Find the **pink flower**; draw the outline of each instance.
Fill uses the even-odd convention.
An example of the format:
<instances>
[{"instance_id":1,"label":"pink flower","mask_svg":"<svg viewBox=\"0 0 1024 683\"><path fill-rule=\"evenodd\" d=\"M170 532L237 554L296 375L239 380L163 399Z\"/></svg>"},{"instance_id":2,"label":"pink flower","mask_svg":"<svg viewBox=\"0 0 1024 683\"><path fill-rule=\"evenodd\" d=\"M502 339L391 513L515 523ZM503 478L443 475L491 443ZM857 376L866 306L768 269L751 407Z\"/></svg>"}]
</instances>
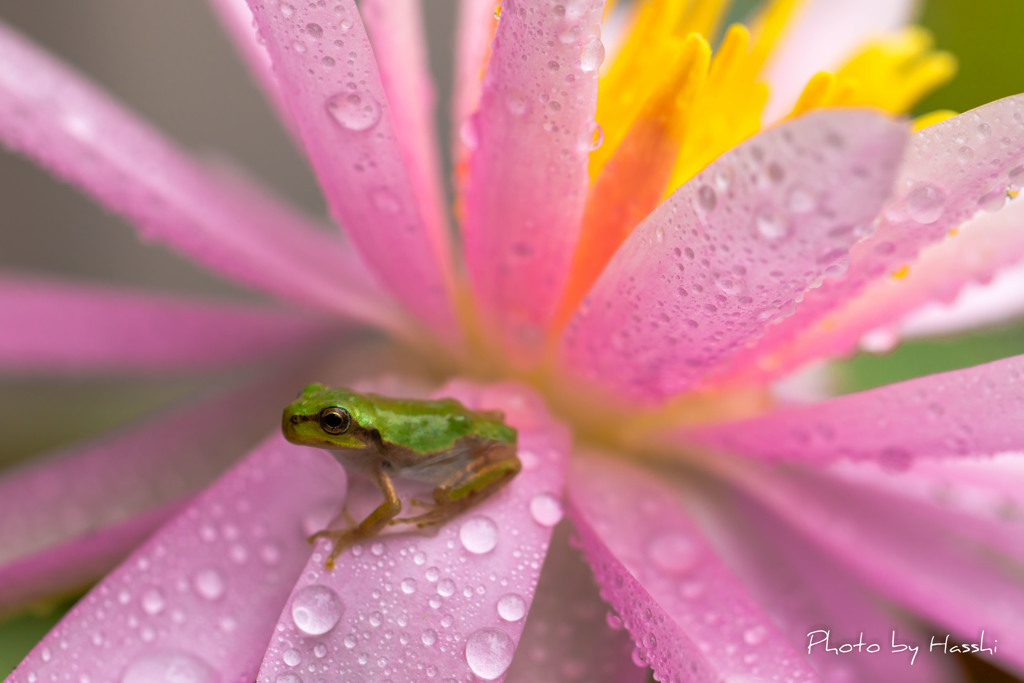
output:
<instances>
[{"instance_id":1,"label":"pink flower","mask_svg":"<svg viewBox=\"0 0 1024 683\"><path fill-rule=\"evenodd\" d=\"M217 0L216 5L277 109L309 156L335 220L346 227L352 246L330 236L238 175L189 158L75 74L7 28L0 29L0 137L136 224L144 237L167 244L212 270L297 306L295 311L180 300L7 274L1 280L0 366L21 372L177 371L243 365L275 368L265 379L122 432L7 472L0 481L0 608L12 608L107 575L24 660L9 681L474 680L646 680L649 665L660 681L953 680L957 648L966 643L1006 668L1024 670L1024 586L1020 581L1024 359L1019 357L851 395L797 403L779 399L774 384L808 362L849 352L866 333L899 324L907 314L1021 260L1024 244L1015 197L1024 173L1024 99L1015 96L911 132L897 114L953 68L912 29L866 50L832 76L805 67L837 63L869 33L905 24L909 2L770 4L753 31L729 29L714 59L705 40L723 4L651 3L628 35L598 94L603 1L506 0L495 28L492 0L463 1L457 100L460 246L452 245L440 186L417 4L409 0L319 3ZM273 417L306 379L350 381L372 369L372 352L345 333L360 326L392 333L405 363L427 373L520 379L486 386L456 379L438 391L476 407L501 408L519 431L523 471L505 490L432 535L391 534L343 552L334 571L324 569L325 545L305 545L340 505L347 485L343 471L325 453L284 443ZM375 380L381 392L416 392L415 379ZM269 435L236 465L221 474L261 434ZM951 637L927 635L909 613ZM366 496L354 479L348 504Z\"/></svg>"}]
</instances>

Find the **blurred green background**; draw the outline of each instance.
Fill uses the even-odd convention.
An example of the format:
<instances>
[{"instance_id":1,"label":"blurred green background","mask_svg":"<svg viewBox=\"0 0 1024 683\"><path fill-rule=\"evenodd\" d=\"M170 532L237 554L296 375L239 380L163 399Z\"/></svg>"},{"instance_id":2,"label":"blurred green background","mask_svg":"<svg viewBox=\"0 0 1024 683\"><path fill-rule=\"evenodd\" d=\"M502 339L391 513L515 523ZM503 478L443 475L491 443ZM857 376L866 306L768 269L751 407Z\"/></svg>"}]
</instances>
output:
<instances>
[{"instance_id":1,"label":"blurred green background","mask_svg":"<svg viewBox=\"0 0 1024 683\"><path fill-rule=\"evenodd\" d=\"M73 63L189 147L215 150L245 166L292 201L312 211L323 212L314 180L260 99L202 3L139 3L134 0L98 0L94 2L14 3L0 4L0 16ZM248 295L159 249L141 250L121 224L69 189L59 186L29 164L5 154L0 159L0 197L4 205L6 226L0 233L0 268L15 267L66 273L78 277L127 282L146 288L244 297ZM162 386L131 380L45 383L4 380L0 389L0 429L7 435L0 464L100 431L182 397L196 388L194 379ZM952 84L927 97L917 112L948 108L960 111L1024 90L1024 49L1020 38L1024 25L1024 3L1017 0L934 0L924 5L921 23L933 32L938 46L957 55L961 69ZM887 355L860 355L838 366L846 391L968 365L1024 352L1024 322L1007 321L1004 325L957 338L908 342ZM58 620L65 603L41 614L22 615L0 623L0 676L12 669L28 649ZM17 441L16 425L25 426L58 396L67 404L95 404L93 412L82 411L81 424L46 443ZM432 9L432 41L440 46L450 45L451 0L424 0ZM971 666L974 681L1017 681L976 661ZM437 72L444 72L450 55L440 48L435 56ZM441 82L440 102L446 100L447 86ZM95 403L97 391L107 398Z\"/></svg>"}]
</instances>

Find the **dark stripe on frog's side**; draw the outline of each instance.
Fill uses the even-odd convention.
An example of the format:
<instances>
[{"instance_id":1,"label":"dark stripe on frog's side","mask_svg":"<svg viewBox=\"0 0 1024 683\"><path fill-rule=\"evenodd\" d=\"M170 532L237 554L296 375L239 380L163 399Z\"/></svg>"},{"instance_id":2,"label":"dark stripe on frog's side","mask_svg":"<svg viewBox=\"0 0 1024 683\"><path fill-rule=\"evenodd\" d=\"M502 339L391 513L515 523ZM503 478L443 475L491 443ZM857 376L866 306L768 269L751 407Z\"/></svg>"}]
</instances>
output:
<instances>
[{"instance_id":1,"label":"dark stripe on frog's side","mask_svg":"<svg viewBox=\"0 0 1024 683\"><path fill-rule=\"evenodd\" d=\"M393 444L384 447L384 460L395 470L400 472L403 478L434 483L463 468L470 462L478 460L486 461L492 459L499 460L508 456L509 452L515 453L515 439L511 442L498 442L473 435L458 440L448 448L425 454Z\"/></svg>"}]
</instances>

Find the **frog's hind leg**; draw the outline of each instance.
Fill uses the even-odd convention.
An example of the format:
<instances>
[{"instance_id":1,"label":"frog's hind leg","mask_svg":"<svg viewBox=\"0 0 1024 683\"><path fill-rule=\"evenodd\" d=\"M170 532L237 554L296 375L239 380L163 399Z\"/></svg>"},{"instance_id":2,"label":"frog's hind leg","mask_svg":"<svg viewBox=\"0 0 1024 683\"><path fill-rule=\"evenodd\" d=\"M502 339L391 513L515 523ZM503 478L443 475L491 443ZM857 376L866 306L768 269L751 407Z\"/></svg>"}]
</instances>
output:
<instances>
[{"instance_id":1,"label":"frog's hind leg","mask_svg":"<svg viewBox=\"0 0 1024 683\"><path fill-rule=\"evenodd\" d=\"M434 506L422 514L409 517L392 519L388 524L414 524L420 528L440 525L469 508L477 504L502 488L521 470L521 463L515 453L514 446L502 446L493 449L487 457L473 461L461 470L452 474L433 490Z\"/></svg>"},{"instance_id":2,"label":"frog's hind leg","mask_svg":"<svg viewBox=\"0 0 1024 683\"><path fill-rule=\"evenodd\" d=\"M401 510L401 502L388 475L379 467L373 473L373 479L384 497L384 501L360 523L351 528L341 529L325 529L317 532L308 538L309 543L313 543L321 537L331 540L333 547L325 563L327 569L333 569L335 560L345 549L358 542L378 535L393 519Z\"/></svg>"}]
</instances>

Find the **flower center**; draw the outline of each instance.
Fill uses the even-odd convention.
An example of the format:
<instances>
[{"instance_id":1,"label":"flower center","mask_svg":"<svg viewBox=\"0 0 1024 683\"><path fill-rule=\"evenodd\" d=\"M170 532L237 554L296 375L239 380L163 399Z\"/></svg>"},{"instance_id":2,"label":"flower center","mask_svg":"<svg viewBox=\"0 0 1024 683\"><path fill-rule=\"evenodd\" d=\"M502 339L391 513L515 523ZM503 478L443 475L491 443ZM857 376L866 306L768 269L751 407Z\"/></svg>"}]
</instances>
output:
<instances>
[{"instance_id":1,"label":"flower center","mask_svg":"<svg viewBox=\"0 0 1024 683\"><path fill-rule=\"evenodd\" d=\"M556 325L560 329L631 230L669 194L726 151L761 130L770 88L764 81L764 68L801 6L801 0L769 0L755 16L750 25L734 24L727 29L715 53L709 44L730 5L730 0L648 0L638 6L620 49L600 81L596 119L603 133L603 143L590 154L591 184L582 227ZM788 116L794 117L815 109L842 106L871 106L895 115L905 114L919 99L952 77L956 63L950 54L933 50L930 34L920 27L910 27L896 34L872 39L835 72L820 71L810 79ZM918 125L928 125L949 116L952 112L939 112L919 119Z\"/></svg>"}]
</instances>

